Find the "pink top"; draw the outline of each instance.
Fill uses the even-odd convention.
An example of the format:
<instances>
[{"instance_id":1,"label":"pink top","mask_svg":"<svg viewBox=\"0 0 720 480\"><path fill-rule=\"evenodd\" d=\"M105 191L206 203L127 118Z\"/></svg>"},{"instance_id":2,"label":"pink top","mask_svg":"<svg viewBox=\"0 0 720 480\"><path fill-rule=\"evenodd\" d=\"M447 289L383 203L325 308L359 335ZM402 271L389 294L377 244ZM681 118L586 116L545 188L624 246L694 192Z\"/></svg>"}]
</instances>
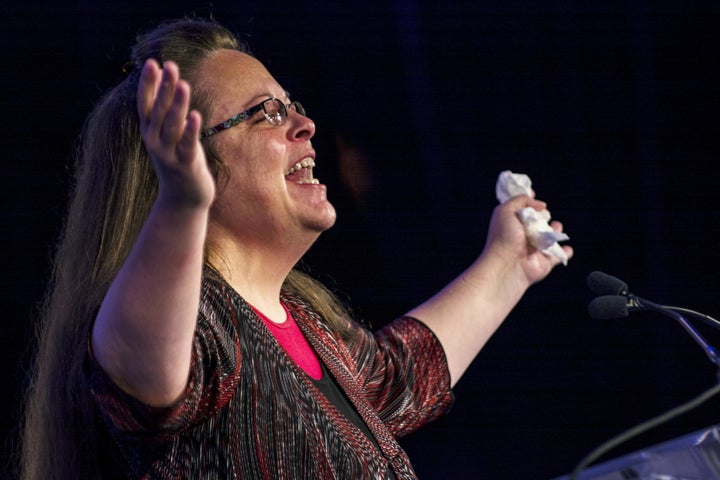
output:
<instances>
[{"instance_id":1,"label":"pink top","mask_svg":"<svg viewBox=\"0 0 720 480\"><path fill-rule=\"evenodd\" d=\"M272 321L256 308L251 306L254 312L262 319L279 343L298 366L312 378L318 380L322 378L322 369L319 359L300 329L285 305L281 304L286 313L286 320L282 323L277 323Z\"/></svg>"}]
</instances>

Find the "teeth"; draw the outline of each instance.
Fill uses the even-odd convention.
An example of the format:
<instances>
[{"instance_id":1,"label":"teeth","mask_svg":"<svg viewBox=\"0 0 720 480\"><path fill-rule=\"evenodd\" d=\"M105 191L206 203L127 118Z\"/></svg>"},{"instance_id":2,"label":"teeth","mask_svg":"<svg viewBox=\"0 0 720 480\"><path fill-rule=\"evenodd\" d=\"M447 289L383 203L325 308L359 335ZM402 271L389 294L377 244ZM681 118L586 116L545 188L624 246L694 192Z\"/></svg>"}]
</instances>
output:
<instances>
[{"instance_id":1,"label":"teeth","mask_svg":"<svg viewBox=\"0 0 720 480\"><path fill-rule=\"evenodd\" d=\"M285 175L289 175L304 168L310 168L315 167L315 163L313 159L311 158L307 158L297 163L286 172Z\"/></svg>"},{"instance_id":2,"label":"teeth","mask_svg":"<svg viewBox=\"0 0 720 480\"><path fill-rule=\"evenodd\" d=\"M286 176L290 175L303 169L309 169L315 167L315 161L309 157L304 159L297 163L286 172L285 173ZM312 178L312 172L309 170L307 171L310 173L302 175L309 178L296 180L298 184L313 184L317 185L320 183L318 179Z\"/></svg>"}]
</instances>

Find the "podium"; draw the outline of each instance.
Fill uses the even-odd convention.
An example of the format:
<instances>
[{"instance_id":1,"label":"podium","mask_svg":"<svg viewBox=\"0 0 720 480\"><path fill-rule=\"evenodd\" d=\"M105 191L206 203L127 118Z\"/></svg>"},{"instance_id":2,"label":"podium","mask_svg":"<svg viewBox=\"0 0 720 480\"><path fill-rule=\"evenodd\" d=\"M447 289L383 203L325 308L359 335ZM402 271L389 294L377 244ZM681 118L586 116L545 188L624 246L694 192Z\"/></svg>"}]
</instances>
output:
<instances>
[{"instance_id":1,"label":"podium","mask_svg":"<svg viewBox=\"0 0 720 480\"><path fill-rule=\"evenodd\" d=\"M720 424L671 440L588 468L578 476L578 480L720 480ZM552 480L568 480L569 476L562 476Z\"/></svg>"}]
</instances>

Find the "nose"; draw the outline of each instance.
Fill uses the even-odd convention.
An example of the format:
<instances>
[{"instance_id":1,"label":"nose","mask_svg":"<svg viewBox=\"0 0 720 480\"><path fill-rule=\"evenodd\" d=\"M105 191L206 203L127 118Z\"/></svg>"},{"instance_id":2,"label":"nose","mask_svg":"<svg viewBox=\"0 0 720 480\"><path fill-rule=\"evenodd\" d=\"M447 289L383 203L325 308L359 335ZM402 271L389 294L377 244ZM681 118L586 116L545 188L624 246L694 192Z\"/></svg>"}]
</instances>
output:
<instances>
[{"instance_id":1,"label":"nose","mask_svg":"<svg viewBox=\"0 0 720 480\"><path fill-rule=\"evenodd\" d=\"M287 122L290 126L288 133L291 137L292 140L309 140L314 136L316 128L314 122L309 117L302 115L291 108L288 112Z\"/></svg>"}]
</instances>

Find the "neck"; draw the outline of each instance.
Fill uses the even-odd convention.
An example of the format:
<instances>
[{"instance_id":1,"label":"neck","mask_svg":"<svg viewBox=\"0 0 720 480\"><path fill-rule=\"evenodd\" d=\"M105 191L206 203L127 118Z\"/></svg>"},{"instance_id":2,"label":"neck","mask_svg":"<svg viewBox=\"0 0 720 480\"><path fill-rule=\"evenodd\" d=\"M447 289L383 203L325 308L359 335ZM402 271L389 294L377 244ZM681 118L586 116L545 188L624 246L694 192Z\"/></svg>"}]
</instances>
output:
<instances>
[{"instance_id":1,"label":"neck","mask_svg":"<svg viewBox=\"0 0 720 480\"><path fill-rule=\"evenodd\" d=\"M245 300L272 320L278 322L284 321L285 313L279 299L282 285L290 271L300 259L307 249L280 249L275 246L263 245L248 246L226 241L215 241L210 244L208 261Z\"/></svg>"}]
</instances>

